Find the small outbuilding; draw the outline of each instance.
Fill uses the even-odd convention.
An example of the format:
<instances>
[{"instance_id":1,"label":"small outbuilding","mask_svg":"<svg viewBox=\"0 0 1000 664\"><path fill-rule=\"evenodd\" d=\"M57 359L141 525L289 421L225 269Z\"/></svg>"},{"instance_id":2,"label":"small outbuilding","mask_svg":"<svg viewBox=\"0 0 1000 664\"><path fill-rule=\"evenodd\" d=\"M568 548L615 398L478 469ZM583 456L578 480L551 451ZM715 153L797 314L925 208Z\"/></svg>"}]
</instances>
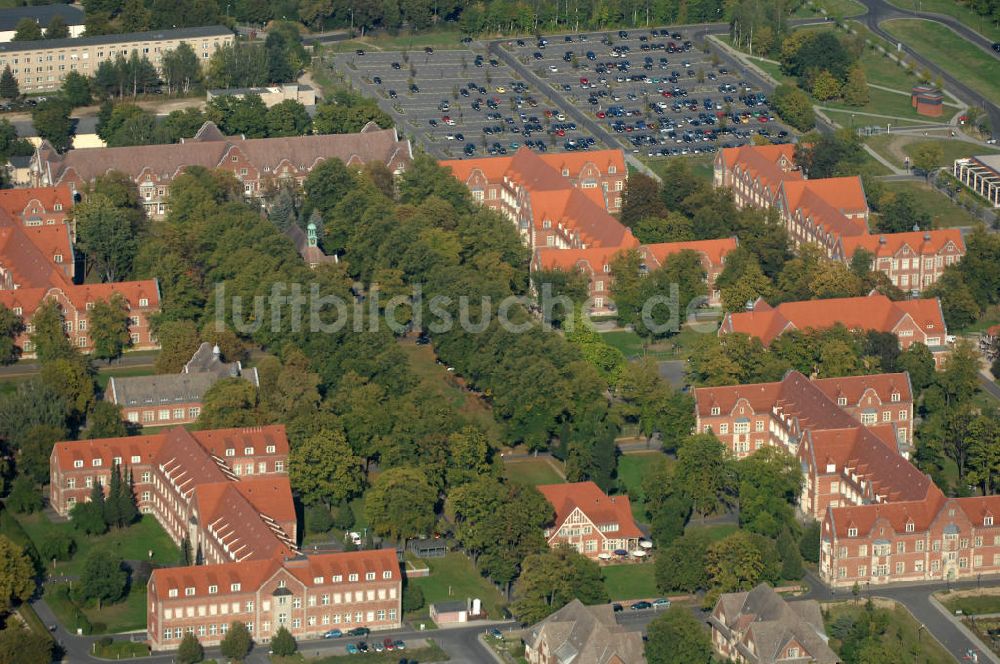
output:
<instances>
[{"instance_id":1,"label":"small outbuilding","mask_svg":"<svg viewBox=\"0 0 1000 664\"><path fill-rule=\"evenodd\" d=\"M940 89L929 85L917 85L912 88L911 97L911 104L916 110L918 114L931 117L940 117L943 113L943 94Z\"/></svg>"}]
</instances>

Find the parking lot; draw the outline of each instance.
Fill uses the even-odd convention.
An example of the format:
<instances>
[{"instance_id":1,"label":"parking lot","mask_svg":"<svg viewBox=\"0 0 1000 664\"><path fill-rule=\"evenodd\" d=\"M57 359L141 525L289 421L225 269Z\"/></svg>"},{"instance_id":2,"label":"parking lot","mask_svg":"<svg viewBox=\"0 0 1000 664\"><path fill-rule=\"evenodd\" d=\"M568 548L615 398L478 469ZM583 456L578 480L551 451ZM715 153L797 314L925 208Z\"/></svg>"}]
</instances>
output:
<instances>
[{"instance_id":1,"label":"parking lot","mask_svg":"<svg viewBox=\"0 0 1000 664\"><path fill-rule=\"evenodd\" d=\"M518 77L503 63L486 55L484 49L472 49L467 49L402 52L373 52L341 54L334 58L335 68L347 77L364 93L375 97L383 108L393 114L404 133L418 141L430 154L442 158L507 154L524 144L540 152L555 149L584 149L596 145L596 140L578 129L562 112L552 97L540 93Z\"/></svg>"},{"instance_id":2,"label":"parking lot","mask_svg":"<svg viewBox=\"0 0 1000 664\"><path fill-rule=\"evenodd\" d=\"M710 152L748 142L757 133L774 142L787 140L787 130L774 120L765 93L744 79L737 64L726 59L722 53L706 53L678 28L657 29L590 35L578 35L508 41L503 46L565 101L600 123L627 150L649 157Z\"/></svg>"},{"instance_id":3,"label":"parking lot","mask_svg":"<svg viewBox=\"0 0 1000 664\"><path fill-rule=\"evenodd\" d=\"M757 133L775 142L787 140L787 131L772 117L765 92L745 80L737 64L721 53L707 53L679 29L661 28L647 30L506 40L487 45L467 39L453 49L420 49L408 52L364 51L334 55L331 65L363 93L377 99L381 107L393 115L402 131L439 159L507 154L521 146L542 151L619 147L638 156L649 157L712 153L718 149L746 143Z\"/></svg>"}]
</instances>

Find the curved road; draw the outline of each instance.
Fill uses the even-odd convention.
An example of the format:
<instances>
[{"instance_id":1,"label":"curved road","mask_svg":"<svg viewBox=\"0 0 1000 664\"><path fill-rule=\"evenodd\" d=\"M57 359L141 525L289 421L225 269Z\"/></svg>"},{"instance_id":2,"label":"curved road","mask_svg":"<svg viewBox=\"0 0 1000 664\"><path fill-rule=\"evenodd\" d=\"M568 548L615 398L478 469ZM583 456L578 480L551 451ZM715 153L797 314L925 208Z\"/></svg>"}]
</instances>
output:
<instances>
[{"instance_id":1,"label":"curved road","mask_svg":"<svg viewBox=\"0 0 1000 664\"><path fill-rule=\"evenodd\" d=\"M865 24L868 29L892 44L899 44L898 40L879 25L883 22L895 19L914 18L921 18L934 21L946 26L967 42L977 45L993 57L998 56L991 48L991 42L982 35L953 17L932 12L912 11L903 10L890 4L884 0L859 0L868 10L867 14L853 18ZM941 77L947 88L969 104L982 108L989 115L991 128L994 134L1000 134L1000 100L987 98L941 68L933 61L926 58L903 43L903 51L923 68ZM1000 68L1000 58L996 65Z\"/></svg>"}]
</instances>

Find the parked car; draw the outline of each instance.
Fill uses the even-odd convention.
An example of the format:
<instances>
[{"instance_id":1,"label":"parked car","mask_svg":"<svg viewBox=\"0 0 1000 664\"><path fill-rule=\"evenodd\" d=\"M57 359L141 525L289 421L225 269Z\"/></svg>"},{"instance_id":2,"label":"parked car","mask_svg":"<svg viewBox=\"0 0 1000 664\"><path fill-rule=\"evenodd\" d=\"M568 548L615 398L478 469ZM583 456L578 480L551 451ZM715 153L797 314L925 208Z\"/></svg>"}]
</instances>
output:
<instances>
[{"instance_id":1,"label":"parked car","mask_svg":"<svg viewBox=\"0 0 1000 664\"><path fill-rule=\"evenodd\" d=\"M657 598L652 603L653 608L669 608L671 604L670 600L663 598Z\"/></svg>"},{"instance_id":2,"label":"parked car","mask_svg":"<svg viewBox=\"0 0 1000 664\"><path fill-rule=\"evenodd\" d=\"M349 654L357 654L360 652L355 644L348 644L346 647L346 652Z\"/></svg>"},{"instance_id":3,"label":"parked car","mask_svg":"<svg viewBox=\"0 0 1000 664\"><path fill-rule=\"evenodd\" d=\"M373 645L372 647L375 652L380 653L385 651L385 646L381 643L376 641Z\"/></svg>"},{"instance_id":4,"label":"parked car","mask_svg":"<svg viewBox=\"0 0 1000 664\"><path fill-rule=\"evenodd\" d=\"M487 634L491 637L498 640L503 640L503 635L497 628L493 627L487 630Z\"/></svg>"},{"instance_id":5,"label":"parked car","mask_svg":"<svg viewBox=\"0 0 1000 664\"><path fill-rule=\"evenodd\" d=\"M357 627L348 631L347 634L349 636L367 636L370 632L369 628L363 627Z\"/></svg>"},{"instance_id":6,"label":"parked car","mask_svg":"<svg viewBox=\"0 0 1000 664\"><path fill-rule=\"evenodd\" d=\"M630 605L630 610L643 610L652 608L652 604L647 601L639 601Z\"/></svg>"},{"instance_id":7,"label":"parked car","mask_svg":"<svg viewBox=\"0 0 1000 664\"><path fill-rule=\"evenodd\" d=\"M617 613L623 611L623 607L622 604L618 603L613 603L612 606L613 612Z\"/></svg>"},{"instance_id":8,"label":"parked car","mask_svg":"<svg viewBox=\"0 0 1000 664\"><path fill-rule=\"evenodd\" d=\"M404 641L402 640L395 640L393 645L394 645L395 650L405 650L406 645Z\"/></svg>"},{"instance_id":9,"label":"parked car","mask_svg":"<svg viewBox=\"0 0 1000 664\"><path fill-rule=\"evenodd\" d=\"M369 651L369 647L367 643L363 641L357 642L357 650L362 653L366 653Z\"/></svg>"},{"instance_id":10,"label":"parked car","mask_svg":"<svg viewBox=\"0 0 1000 664\"><path fill-rule=\"evenodd\" d=\"M395 644L393 639L388 637L384 639L383 644L384 648L389 651L395 650Z\"/></svg>"},{"instance_id":11,"label":"parked car","mask_svg":"<svg viewBox=\"0 0 1000 664\"><path fill-rule=\"evenodd\" d=\"M340 638L343 636L343 632L339 629L334 629L326 632L323 636L324 639L329 639Z\"/></svg>"}]
</instances>

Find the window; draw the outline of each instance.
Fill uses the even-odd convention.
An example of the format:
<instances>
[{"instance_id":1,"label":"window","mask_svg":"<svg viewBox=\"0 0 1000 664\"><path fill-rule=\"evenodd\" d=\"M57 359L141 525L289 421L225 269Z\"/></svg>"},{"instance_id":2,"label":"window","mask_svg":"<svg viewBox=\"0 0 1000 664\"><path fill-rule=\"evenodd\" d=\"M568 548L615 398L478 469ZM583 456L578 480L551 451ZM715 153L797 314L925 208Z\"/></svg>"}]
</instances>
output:
<instances>
[{"instance_id":1,"label":"window","mask_svg":"<svg viewBox=\"0 0 1000 664\"><path fill-rule=\"evenodd\" d=\"M993 524L993 519L992 515L989 515L984 517L984 521L983 522L984 526L992 526Z\"/></svg>"},{"instance_id":2,"label":"window","mask_svg":"<svg viewBox=\"0 0 1000 664\"><path fill-rule=\"evenodd\" d=\"M719 407L716 406L711 408L711 415L719 415L721 411Z\"/></svg>"},{"instance_id":3,"label":"window","mask_svg":"<svg viewBox=\"0 0 1000 664\"><path fill-rule=\"evenodd\" d=\"M225 456L228 457L235 457L235 449L233 448L227 448L225 451Z\"/></svg>"},{"instance_id":4,"label":"window","mask_svg":"<svg viewBox=\"0 0 1000 664\"><path fill-rule=\"evenodd\" d=\"M759 433L764 431L765 429L765 423L763 419L762 419L755 421L755 431Z\"/></svg>"},{"instance_id":5,"label":"window","mask_svg":"<svg viewBox=\"0 0 1000 664\"><path fill-rule=\"evenodd\" d=\"M149 306L149 302L148 298L140 298L139 301L139 306L142 307L147 307Z\"/></svg>"},{"instance_id":6,"label":"window","mask_svg":"<svg viewBox=\"0 0 1000 664\"><path fill-rule=\"evenodd\" d=\"M241 584L239 583L232 583L230 587L230 592L239 592L241 589Z\"/></svg>"},{"instance_id":7,"label":"window","mask_svg":"<svg viewBox=\"0 0 1000 664\"><path fill-rule=\"evenodd\" d=\"M925 549L925 541L922 539L915 541L915 550L918 552L923 552Z\"/></svg>"},{"instance_id":8,"label":"window","mask_svg":"<svg viewBox=\"0 0 1000 664\"><path fill-rule=\"evenodd\" d=\"M356 582L359 580L359 576L357 573L353 573L349 575L348 580L350 582Z\"/></svg>"},{"instance_id":9,"label":"window","mask_svg":"<svg viewBox=\"0 0 1000 664\"><path fill-rule=\"evenodd\" d=\"M858 532L856 527L852 527L848 529L848 537L857 537Z\"/></svg>"},{"instance_id":10,"label":"window","mask_svg":"<svg viewBox=\"0 0 1000 664\"><path fill-rule=\"evenodd\" d=\"M186 587L185 590L185 596L194 596L195 594L195 588L193 587Z\"/></svg>"},{"instance_id":11,"label":"window","mask_svg":"<svg viewBox=\"0 0 1000 664\"><path fill-rule=\"evenodd\" d=\"M131 458L131 463L133 464L140 463L142 458L138 455L132 455Z\"/></svg>"},{"instance_id":12,"label":"window","mask_svg":"<svg viewBox=\"0 0 1000 664\"><path fill-rule=\"evenodd\" d=\"M161 421L165 421L170 419L170 409L160 409L158 412L158 419Z\"/></svg>"},{"instance_id":13,"label":"window","mask_svg":"<svg viewBox=\"0 0 1000 664\"><path fill-rule=\"evenodd\" d=\"M908 412L905 410L900 410L898 414L898 420L901 421L907 421L908 419Z\"/></svg>"},{"instance_id":14,"label":"window","mask_svg":"<svg viewBox=\"0 0 1000 664\"><path fill-rule=\"evenodd\" d=\"M277 448L273 445L268 445L266 448L266 453L271 454L275 453L276 449Z\"/></svg>"},{"instance_id":15,"label":"window","mask_svg":"<svg viewBox=\"0 0 1000 664\"><path fill-rule=\"evenodd\" d=\"M253 455L254 451L253 447L245 447L244 450L244 455L248 456Z\"/></svg>"},{"instance_id":16,"label":"window","mask_svg":"<svg viewBox=\"0 0 1000 664\"><path fill-rule=\"evenodd\" d=\"M208 593L211 595L217 594L218 590L218 586L216 585L210 585L208 588Z\"/></svg>"},{"instance_id":17,"label":"window","mask_svg":"<svg viewBox=\"0 0 1000 664\"><path fill-rule=\"evenodd\" d=\"M914 532L915 525L912 521L908 521L905 526L905 531L908 532Z\"/></svg>"},{"instance_id":18,"label":"window","mask_svg":"<svg viewBox=\"0 0 1000 664\"><path fill-rule=\"evenodd\" d=\"M94 467L98 467L102 466L102 459L98 458L96 458L92 460L92 466Z\"/></svg>"},{"instance_id":19,"label":"window","mask_svg":"<svg viewBox=\"0 0 1000 664\"><path fill-rule=\"evenodd\" d=\"M900 401L900 394L897 392L895 392L891 394L891 401L895 403Z\"/></svg>"},{"instance_id":20,"label":"window","mask_svg":"<svg viewBox=\"0 0 1000 664\"><path fill-rule=\"evenodd\" d=\"M383 572L383 574L382 578L385 579L391 579L392 577L392 572L389 570L387 570Z\"/></svg>"},{"instance_id":21,"label":"window","mask_svg":"<svg viewBox=\"0 0 1000 664\"><path fill-rule=\"evenodd\" d=\"M85 463L81 460L74 460L74 468L83 468L84 464Z\"/></svg>"},{"instance_id":22,"label":"window","mask_svg":"<svg viewBox=\"0 0 1000 664\"><path fill-rule=\"evenodd\" d=\"M891 412L887 410L882 412L882 421L885 422L890 422L891 420Z\"/></svg>"},{"instance_id":23,"label":"window","mask_svg":"<svg viewBox=\"0 0 1000 664\"><path fill-rule=\"evenodd\" d=\"M720 434L728 434L728 423L724 422L719 424L719 430Z\"/></svg>"},{"instance_id":24,"label":"window","mask_svg":"<svg viewBox=\"0 0 1000 664\"><path fill-rule=\"evenodd\" d=\"M141 482L145 483L149 483L151 480L151 471L147 471L142 473L141 478Z\"/></svg>"},{"instance_id":25,"label":"window","mask_svg":"<svg viewBox=\"0 0 1000 664\"><path fill-rule=\"evenodd\" d=\"M176 589L169 589L168 594L169 598L176 598L178 595L178 590Z\"/></svg>"}]
</instances>

